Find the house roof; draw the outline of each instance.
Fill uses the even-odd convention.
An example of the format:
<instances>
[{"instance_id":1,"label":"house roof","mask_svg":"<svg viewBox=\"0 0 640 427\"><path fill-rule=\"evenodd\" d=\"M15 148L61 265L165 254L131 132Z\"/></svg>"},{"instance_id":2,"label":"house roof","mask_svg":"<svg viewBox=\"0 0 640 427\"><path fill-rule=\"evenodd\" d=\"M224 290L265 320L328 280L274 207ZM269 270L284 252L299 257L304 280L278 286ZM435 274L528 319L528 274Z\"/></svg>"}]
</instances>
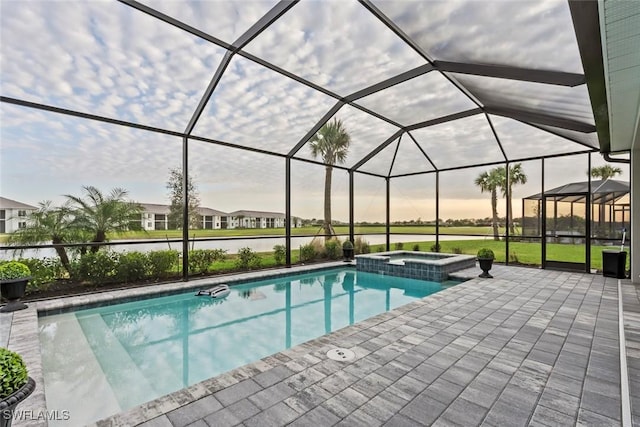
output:
<instances>
[{"instance_id":1,"label":"house roof","mask_svg":"<svg viewBox=\"0 0 640 427\"><path fill-rule=\"evenodd\" d=\"M592 203L599 204L608 204L613 203L619 200L630 192L630 186L629 182L610 179L605 180L595 180L591 181L591 191L593 199ZM560 197L557 201L570 202L578 201L584 199L584 194L589 192L589 181L569 183L544 192L544 196L553 196ZM537 193L524 199L541 199L541 193Z\"/></svg>"},{"instance_id":2,"label":"house roof","mask_svg":"<svg viewBox=\"0 0 640 427\"><path fill-rule=\"evenodd\" d=\"M169 214L170 210L170 206L168 205L159 204L145 203L139 203L142 207L146 213L163 214Z\"/></svg>"},{"instance_id":3,"label":"house roof","mask_svg":"<svg viewBox=\"0 0 640 427\"><path fill-rule=\"evenodd\" d=\"M228 214L231 216L262 217L279 218L283 218L286 216L282 213L272 212L261 211L245 210L237 210Z\"/></svg>"},{"instance_id":4,"label":"house roof","mask_svg":"<svg viewBox=\"0 0 640 427\"><path fill-rule=\"evenodd\" d=\"M3 197L0 197L0 209L29 209L34 210L38 209L37 207L30 205L17 201Z\"/></svg>"},{"instance_id":5,"label":"house roof","mask_svg":"<svg viewBox=\"0 0 640 427\"><path fill-rule=\"evenodd\" d=\"M198 207L197 212L201 215L223 216L229 215L227 213L217 210L206 207Z\"/></svg>"}]
</instances>

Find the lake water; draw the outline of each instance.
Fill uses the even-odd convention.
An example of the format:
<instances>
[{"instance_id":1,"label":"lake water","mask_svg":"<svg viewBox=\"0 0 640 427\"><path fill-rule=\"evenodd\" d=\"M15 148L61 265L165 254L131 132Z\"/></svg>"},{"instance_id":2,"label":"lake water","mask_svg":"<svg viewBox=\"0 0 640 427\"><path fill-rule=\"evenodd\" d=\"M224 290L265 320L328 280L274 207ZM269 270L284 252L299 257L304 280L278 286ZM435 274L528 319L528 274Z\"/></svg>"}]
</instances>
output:
<instances>
[{"instance_id":1,"label":"lake water","mask_svg":"<svg viewBox=\"0 0 640 427\"><path fill-rule=\"evenodd\" d=\"M195 249L221 249L226 250L228 254L236 254L240 248L249 247L258 252L267 252L272 251L274 246L278 244L285 245L285 237L271 237L259 239L250 239L239 237L217 241L196 241L191 243L191 247ZM182 250L182 242L144 243L130 244L131 240L126 243L111 245L112 249L118 251L135 251L144 252L169 249ZM36 250L25 250L22 255L14 254L14 250L0 250L0 259L29 258L35 258L56 257L55 251L51 248ZM398 242L435 242L435 235L421 235L406 234L402 235L391 235L391 244ZM361 237L371 244L382 244L386 242L386 235L365 235ZM292 249L296 249L312 241L313 237L292 237ZM464 240L474 240L483 239L483 237L473 236L441 236L439 241ZM486 236L485 239L492 239L492 236ZM118 239L111 242L118 243Z\"/></svg>"}]
</instances>

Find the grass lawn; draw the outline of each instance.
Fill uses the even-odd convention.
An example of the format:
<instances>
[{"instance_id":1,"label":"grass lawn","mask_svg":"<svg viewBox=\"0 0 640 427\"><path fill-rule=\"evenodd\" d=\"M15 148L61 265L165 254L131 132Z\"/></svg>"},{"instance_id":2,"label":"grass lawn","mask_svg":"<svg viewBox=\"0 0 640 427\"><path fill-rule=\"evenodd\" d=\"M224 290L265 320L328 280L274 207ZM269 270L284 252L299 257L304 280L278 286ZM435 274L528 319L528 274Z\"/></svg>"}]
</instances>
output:
<instances>
[{"instance_id":1,"label":"grass lawn","mask_svg":"<svg viewBox=\"0 0 640 427\"><path fill-rule=\"evenodd\" d=\"M479 248L484 247L492 249L495 254L497 262L506 262L505 241L483 240L460 240L458 241L440 241L441 252L450 253L458 252L475 256ZM528 242L510 242L509 249L511 255L510 262L531 265L541 265L541 244ZM559 260L571 262L585 262L584 246L567 244L547 244L547 258L551 260ZM615 246L591 246L591 269L602 270L602 250L620 249ZM435 240L427 242L403 242L403 250L413 250L414 245L418 245L421 251L430 251ZM384 250L384 245L371 245L372 252ZM627 254L627 260L626 269L630 268L630 258ZM391 243L391 249L395 250L395 245Z\"/></svg>"},{"instance_id":2,"label":"grass lawn","mask_svg":"<svg viewBox=\"0 0 640 427\"><path fill-rule=\"evenodd\" d=\"M190 230L189 235L197 238L214 237L257 236L261 235L270 236L276 236L285 235L285 228L267 228L265 229L233 229L201 230ZM109 239L151 239L182 238L182 230L152 230L150 231L132 231L110 235ZM440 234L475 235L492 235L491 227L440 227ZM418 234L435 234L435 226L391 226L391 233ZM314 235L323 233L322 228L317 226L307 226L299 228L291 228L292 236ZM354 230L358 234L371 234L386 233L386 227L382 225L367 226L357 225ZM335 226L334 228L337 234L348 234L349 230L348 226Z\"/></svg>"}]
</instances>

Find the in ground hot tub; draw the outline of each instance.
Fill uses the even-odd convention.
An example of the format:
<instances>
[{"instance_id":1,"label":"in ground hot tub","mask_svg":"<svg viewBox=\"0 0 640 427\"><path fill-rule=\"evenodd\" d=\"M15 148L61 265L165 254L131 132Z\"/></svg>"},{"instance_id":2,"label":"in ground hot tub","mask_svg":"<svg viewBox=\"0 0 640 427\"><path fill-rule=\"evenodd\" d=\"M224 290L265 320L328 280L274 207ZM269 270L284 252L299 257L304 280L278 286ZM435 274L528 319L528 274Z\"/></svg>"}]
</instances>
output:
<instances>
[{"instance_id":1,"label":"in ground hot tub","mask_svg":"<svg viewBox=\"0 0 640 427\"><path fill-rule=\"evenodd\" d=\"M450 273L475 266L476 257L469 255L448 254L429 252L393 251L372 254L356 255L356 270L361 271L424 280L441 282L447 280Z\"/></svg>"}]
</instances>

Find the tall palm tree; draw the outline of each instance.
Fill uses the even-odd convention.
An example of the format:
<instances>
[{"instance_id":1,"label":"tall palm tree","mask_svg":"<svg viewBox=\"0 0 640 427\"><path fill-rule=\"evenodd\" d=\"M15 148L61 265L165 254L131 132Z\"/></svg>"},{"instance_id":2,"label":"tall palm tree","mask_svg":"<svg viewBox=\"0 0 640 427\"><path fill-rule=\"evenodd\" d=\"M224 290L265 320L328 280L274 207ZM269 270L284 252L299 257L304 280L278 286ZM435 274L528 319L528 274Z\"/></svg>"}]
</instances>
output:
<instances>
[{"instance_id":1,"label":"tall palm tree","mask_svg":"<svg viewBox=\"0 0 640 427\"><path fill-rule=\"evenodd\" d=\"M91 243L104 243L107 239L107 232L121 232L140 227L140 216L142 209L140 205L126 199L128 192L120 188L115 188L106 196L94 186L84 186L85 196L81 197L66 195L71 204L75 209L74 225L78 228L90 232L92 236ZM100 245L91 245L92 252L97 252Z\"/></svg>"},{"instance_id":2,"label":"tall palm tree","mask_svg":"<svg viewBox=\"0 0 640 427\"><path fill-rule=\"evenodd\" d=\"M345 128L341 120L334 119L321 127L319 131L309 140L313 158L321 157L325 165L324 213L324 221L325 239L329 239L336 234L332 226L331 203L331 195L332 175L333 165L338 164L343 164L346 159L350 142L350 137Z\"/></svg>"},{"instance_id":3,"label":"tall palm tree","mask_svg":"<svg viewBox=\"0 0 640 427\"><path fill-rule=\"evenodd\" d=\"M512 186L519 184L525 184L527 181L527 177L522 168L521 163L517 163L510 167L509 168L509 175L508 186L507 183L507 176L505 167L498 168L500 176L500 182L499 186L501 190L502 195L506 198L508 206L508 212L507 223L509 227L510 235L515 235L515 225L513 221Z\"/></svg>"},{"instance_id":4,"label":"tall palm tree","mask_svg":"<svg viewBox=\"0 0 640 427\"><path fill-rule=\"evenodd\" d=\"M615 177L617 175L622 174L622 169L618 167L613 167L609 165L605 165L600 167L591 167L591 176L595 178L600 178L604 180Z\"/></svg>"},{"instance_id":5,"label":"tall palm tree","mask_svg":"<svg viewBox=\"0 0 640 427\"><path fill-rule=\"evenodd\" d=\"M73 218L71 210L68 205L61 207L52 207L51 201L39 202L39 209L28 216L26 226L15 231L9 238L9 244L20 245L32 245L51 242L64 268L71 274L71 265L64 244L77 241L77 230L73 227L72 222Z\"/></svg>"},{"instance_id":6,"label":"tall palm tree","mask_svg":"<svg viewBox=\"0 0 640 427\"><path fill-rule=\"evenodd\" d=\"M497 190L500 185L501 179L498 168L495 168L488 172L486 171L480 174L475 180L475 185L479 186L482 192L491 192L492 221L492 225L494 237L494 240L498 241L499 239L498 221L497 200Z\"/></svg>"}]
</instances>

